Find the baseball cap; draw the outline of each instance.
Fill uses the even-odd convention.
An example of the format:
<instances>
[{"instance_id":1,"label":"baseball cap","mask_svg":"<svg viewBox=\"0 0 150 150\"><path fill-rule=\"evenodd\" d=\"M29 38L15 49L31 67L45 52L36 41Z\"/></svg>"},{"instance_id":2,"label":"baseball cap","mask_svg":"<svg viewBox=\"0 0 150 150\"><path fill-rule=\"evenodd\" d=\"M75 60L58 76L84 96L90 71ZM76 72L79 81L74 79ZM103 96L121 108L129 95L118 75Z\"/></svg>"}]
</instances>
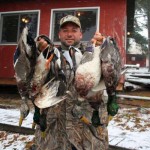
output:
<instances>
[{"instance_id":1,"label":"baseball cap","mask_svg":"<svg viewBox=\"0 0 150 150\"><path fill-rule=\"evenodd\" d=\"M81 24L79 18L75 17L77 16L68 15L64 17L60 20L60 29L62 26L63 25L68 22L72 22L76 24L76 25L80 27L81 30Z\"/></svg>"}]
</instances>

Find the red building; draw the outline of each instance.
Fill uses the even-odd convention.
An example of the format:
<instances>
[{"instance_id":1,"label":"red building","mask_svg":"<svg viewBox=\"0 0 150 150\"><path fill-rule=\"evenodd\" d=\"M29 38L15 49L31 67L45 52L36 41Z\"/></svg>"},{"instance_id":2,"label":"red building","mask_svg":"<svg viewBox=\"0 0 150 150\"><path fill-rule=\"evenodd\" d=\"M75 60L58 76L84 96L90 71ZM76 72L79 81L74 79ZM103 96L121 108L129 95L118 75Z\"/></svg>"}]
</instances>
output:
<instances>
[{"instance_id":1,"label":"red building","mask_svg":"<svg viewBox=\"0 0 150 150\"><path fill-rule=\"evenodd\" d=\"M32 29L33 37L35 37L40 34L45 34L50 37L55 44L58 45L59 41L57 36L59 23L60 18L68 14L72 14L77 16L80 18L84 35L82 40L85 42L90 40L95 31L98 30L105 35L109 35L116 38L122 57L122 62L125 63L125 51L126 39L127 17L127 13L126 9L127 5L127 0L92 0L90 1L86 0L80 1L82 0L73 0L75 1L65 0L62 1L58 0L29 0L23 1L13 0L9 1L5 0L0 2L0 84L14 84L13 79L14 79L13 60L13 55L16 48L18 38L25 24L28 23L30 24Z\"/></svg>"},{"instance_id":2,"label":"red building","mask_svg":"<svg viewBox=\"0 0 150 150\"><path fill-rule=\"evenodd\" d=\"M142 54L144 55L140 54L127 54L126 56L126 60L127 64L133 64L134 65L139 64L141 68L142 67L145 67L146 65L146 55Z\"/></svg>"}]
</instances>

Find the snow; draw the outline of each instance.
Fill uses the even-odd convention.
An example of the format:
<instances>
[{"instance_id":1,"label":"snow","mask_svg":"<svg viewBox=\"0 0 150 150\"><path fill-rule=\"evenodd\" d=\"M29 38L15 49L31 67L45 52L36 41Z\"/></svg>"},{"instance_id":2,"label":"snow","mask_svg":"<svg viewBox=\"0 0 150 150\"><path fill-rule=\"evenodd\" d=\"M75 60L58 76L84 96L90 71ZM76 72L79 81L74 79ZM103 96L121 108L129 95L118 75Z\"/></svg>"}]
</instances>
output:
<instances>
[{"instance_id":1,"label":"snow","mask_svg":"<svg viewBox=\"0 0 150 150\"><path fill-rule=\"evenodd\" d=\"M149 79L150 75L150 71L149 73L148 68L144 67L142 69L142 67L138 69L134 68L127 68L126 72L125 73L125 79L124 88L126 89L128 87L133 87L134 90L142 89L143 86L149 86L150 84L150 77ZM145 78L139 77L141 76L145 76L146 77L147 75L147 79Z\"/></svg>"},{"instance_id":2,"label":"snow","mask_svg":"<svg viewBox=\"0 0 150 150\"><path fill-rule=\"evenodd\" d=\"M110 121L108 126L109 140L109 144L127 148L131 149L142 150L150 150L150 141L149 143L150 135L150 108L140 108L142 109L136 108L123 108L125 109L120 109L117 115ZM0 131L0 150L13 150L11 149L20 150L24 150L27 142L33 141L34 135L22 135L10 133L4 131ZM19 116L20 114L19 109L0 109L0 119L0 123L4 123L14 125L18 125ZM24 121L22 126L26 127L31 128L32 120L33 116L33 112L30 112L30 113Z\"/></svg>"},{"instance_id":3,"label":"snow","mask_svg":"<svg viewBox=\"0 0 150 150\"><path fill-rule=\"evenodd\" d=\"M9 125L14 125L18 126L19 122L20 110L18 109L0 109L0 114L4 114L2 115L0 115L0 123L11 124ZM27 116L23 122L22 127L27 127L31 128L32 126L32 124L33 112L30 112L28 116Z\"/></svg>"},{"instance_id":4,"label":"snow","mask_svg":"<svg viewBox=\"0 0 150 150\"><path fill-rule=\"evenodd\" d=\"M130 108L126 109L120 109L118 113L109 124L108 128L109 136L109 144L111 145L115 145L131 149L142 150L150 150L150 141L149 143L150 135L150 112L150 108L143 109L139 110L136 108ZM140 111L142 112L139 112Z\"/></svg>"},{"instance_id":5,"label":"snow","mask_svg":"<svg viewBox=\"0 0 150 150\"><path fill-rule=\"evenodd\" d=\"M31 142L33 140L34 136L35 135L22 135L15 133L9 133L4 131L0 131L0 150L25 150L26 144L27 142ZM0 123L8 124L10 125L14 125L18 126L20 112L19 109L0 109ZM26 119L23 122L22 127L26 127L31 128L32 126L32 124L33 112L30 112Z\"/></svg>"},{"instance_id":6,"label":"snow","mask_svg":"<svg viewBox=\"0 0 150 150\"><path fill-rule=\"evenodd\" d=\"M3 139L1 136L0 141L0 150L4 150L2 149L9 150L25 150L26 142L28 142L32 140L33 140L34 136L32 135L26 136L28 135L22 135L9 133L2 131L0 131L0 135L3 135Z\"/></svg>"}]
</instances>

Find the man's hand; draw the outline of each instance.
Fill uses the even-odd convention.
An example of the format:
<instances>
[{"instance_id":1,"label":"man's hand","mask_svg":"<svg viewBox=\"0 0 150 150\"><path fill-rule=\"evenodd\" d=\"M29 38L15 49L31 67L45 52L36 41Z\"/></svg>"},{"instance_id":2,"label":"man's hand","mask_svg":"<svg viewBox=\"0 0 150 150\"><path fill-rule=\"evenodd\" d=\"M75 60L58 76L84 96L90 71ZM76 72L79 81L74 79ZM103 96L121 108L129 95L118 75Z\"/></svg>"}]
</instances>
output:
<instances>
[{"instance_id":1,"label":"man's hand","mask_svg":"<svg viewBox=\"0 0 150 150\"><path fill-rule=\"evenodd\" d=\"M92 43L96 45L94 46L99 46L103 43L103 39L106 37L104 36L100 33L97 31L96 32L92 39L91 40Z\"/></svg>"}]
</instances>

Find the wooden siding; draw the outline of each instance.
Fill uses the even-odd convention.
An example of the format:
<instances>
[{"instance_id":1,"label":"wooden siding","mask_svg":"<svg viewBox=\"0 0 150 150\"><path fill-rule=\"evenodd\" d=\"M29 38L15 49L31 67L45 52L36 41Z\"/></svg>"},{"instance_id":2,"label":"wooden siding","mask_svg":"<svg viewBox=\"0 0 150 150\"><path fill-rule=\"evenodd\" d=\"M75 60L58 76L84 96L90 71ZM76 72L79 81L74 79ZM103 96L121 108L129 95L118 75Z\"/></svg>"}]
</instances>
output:
<instances>
[{"instance_id":1,"label":"wooden siding","mask_svg":"<svg viewBox=\"0 0 150 150\"><path fill-rule=\"evenodd\" d=\"M87 7L100 7L100 27L99 31L103 34L105 35L109 35L117 39L117 41L121 52L122 60L123 65L125 62L125 46L126 38L125 34L126 30L126 0L92 0L90 1L86 0L80 1L82 0L73 0L75 1L65 0L62 1L58 0L37 0L33 1L29 0L25 1L18 1L13 0L13 2L14 3L5 1L1 2L0 8L0 12L18 11L31 10L40 10L40 21L39 34L45 34L49 36L50 30L50 25L51 9L66 8ZM13 54L15 50L16 46L17 45L0 45L0 68L1 72L0 74L0 78L13 78L14 76L14 72L12 63L13 61Z\"/></svg>"}]
</instances>

